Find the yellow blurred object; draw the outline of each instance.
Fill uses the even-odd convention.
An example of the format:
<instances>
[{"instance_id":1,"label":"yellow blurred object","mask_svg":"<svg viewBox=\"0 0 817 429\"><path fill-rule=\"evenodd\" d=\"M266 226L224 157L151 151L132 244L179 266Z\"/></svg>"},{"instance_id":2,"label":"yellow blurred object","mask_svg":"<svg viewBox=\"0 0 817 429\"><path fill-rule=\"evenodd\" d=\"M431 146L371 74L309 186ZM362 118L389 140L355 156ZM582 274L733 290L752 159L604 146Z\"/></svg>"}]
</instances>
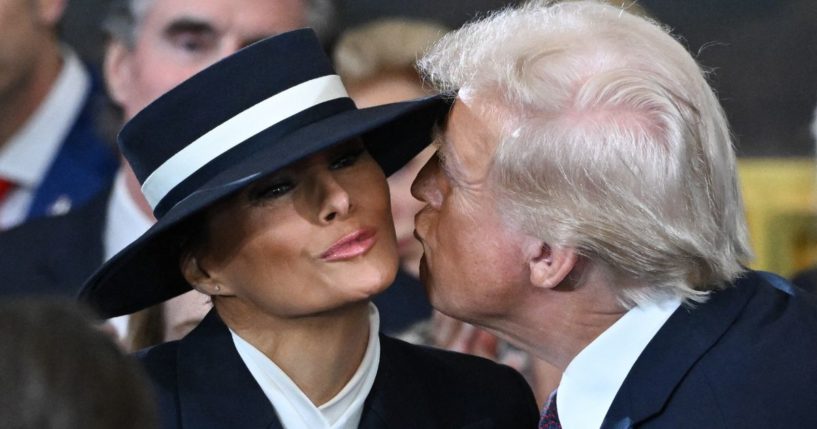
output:
<instances>
[{"instance_id":1,"label":"yellow blurred object","mask_svg":"<svg viewBox=\"0 0 817 429\"><path fill-rule=\"evenodd\" d=\"M739 160L738 167L751 240L755 255L751 268L769 271L788 277L801 270L817 264L817 191L814 186L817 173L814 160L810 158L755 158Z\"/></svg>"}]
</instances>

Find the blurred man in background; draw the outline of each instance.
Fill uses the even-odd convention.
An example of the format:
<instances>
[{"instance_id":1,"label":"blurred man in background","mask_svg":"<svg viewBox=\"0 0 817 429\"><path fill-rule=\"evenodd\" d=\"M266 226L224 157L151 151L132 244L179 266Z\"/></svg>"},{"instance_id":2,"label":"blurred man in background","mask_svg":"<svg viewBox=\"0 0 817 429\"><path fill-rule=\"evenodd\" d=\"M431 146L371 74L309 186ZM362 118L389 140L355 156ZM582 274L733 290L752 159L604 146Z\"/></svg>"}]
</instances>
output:
<instances>
[{"instance_id":1,"label":"blurred man in background","mask_svg":"<svg viewBox=\"0 0 817 429\"><path fill-rule=\"evenodd\" d=\"M67 0L4 0L0 5L0 26L3 36L0 40L0 230L7 229L32 218L63 213L83 204L109 184L117 166L117 156L113 145L105 141L98 130L99 112L105 101L102 86L71 48L60 43L57 28Z\"/></svg>"}]
</instances>

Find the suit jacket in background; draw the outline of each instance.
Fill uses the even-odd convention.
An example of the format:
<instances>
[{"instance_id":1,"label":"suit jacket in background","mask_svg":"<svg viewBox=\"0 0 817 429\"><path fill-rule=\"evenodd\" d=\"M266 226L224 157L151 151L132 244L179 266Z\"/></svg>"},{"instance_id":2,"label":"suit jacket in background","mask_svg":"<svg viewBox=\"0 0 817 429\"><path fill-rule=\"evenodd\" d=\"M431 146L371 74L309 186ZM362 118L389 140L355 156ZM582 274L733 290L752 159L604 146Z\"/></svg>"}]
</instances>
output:
<instances>
[{"instance_id":1,"label":"suit jacket in background","mask_svg":"<svg viewBox=\"0 0 817 429\"><path fill-rule=\"evenodd\" d=\"M538 411L532 392L522 377L513 370L482 358L413 345L381 335L381 350L380 363L373 387L365 402L360 428L421 429L488 429L535 429L538 421ZM153 382L158 399L161 427L165 429L182 428L188 429L281 428L274 409L238 355L229 332L215 311L211 311L198 327L182 340L157 346L137 354Z\"/></svg>"},{"instance_id":2,"label":"suit jacket in background","mask_svg":"<svg viewBox=\"0 0 817 429\"><path fill-rule=\"evenodd\" d=\"M104 258L104 249L103 238L106 220L108 199L111 192L109 188L99 193L86 205L61 215L36 219L0 233L0 277L0 295L51 295L69 297L75 297L84 282L102 263Z\"/></svg>"},{"instance_id":3,"label":"suit jacket in background","mask_svg":"<svg viewBox=\"0 0 817 429\"><path fill-rule=\"evenodd\" d=\"M26 215L26 220L50 215L63 213L67 210L82 206L104 189L110 186L119 165L119 161L114 144L105 140L99 128L100 116L106 97L100 79L91 72L91 85L75 121L60 146L53 160L34 193L33 199Z\"/></svg>"},{"instance_id":4,"label":"suit jacket in background","mask_svg":"<svg viewBox=\"0 0 817 429\"><path fill-rule=\"evenodd\" d=\"M602 428L817 428L817 309L807 294L792 295L772 285L781 279L770 279L768 273L750 272L744 274L733 287L713 293L707 302L690 308L682 306L668 320L644 350L630 371L606 415Z\"/></svg>"}]
</instances>

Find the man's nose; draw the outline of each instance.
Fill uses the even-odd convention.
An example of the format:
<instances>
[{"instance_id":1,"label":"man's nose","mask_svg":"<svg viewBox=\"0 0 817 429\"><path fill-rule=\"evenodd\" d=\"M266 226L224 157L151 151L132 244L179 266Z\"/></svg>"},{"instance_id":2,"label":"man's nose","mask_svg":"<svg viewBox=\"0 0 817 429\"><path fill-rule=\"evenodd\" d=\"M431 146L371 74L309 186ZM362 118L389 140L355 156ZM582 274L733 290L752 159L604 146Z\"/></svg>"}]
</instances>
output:
<instances>
[{"instance_id":1,"label":"man's nose","mask_svg":"<svg viewBox=\"0 0 817 429\"><path fill-rule=\"evenodd\" d=\"M442 192L438 184L439 178L439 159L435 153L421 169L411 186L411 192L414 197L436 208L441 206L443 198Z\"/></svg>"}]
</instances>

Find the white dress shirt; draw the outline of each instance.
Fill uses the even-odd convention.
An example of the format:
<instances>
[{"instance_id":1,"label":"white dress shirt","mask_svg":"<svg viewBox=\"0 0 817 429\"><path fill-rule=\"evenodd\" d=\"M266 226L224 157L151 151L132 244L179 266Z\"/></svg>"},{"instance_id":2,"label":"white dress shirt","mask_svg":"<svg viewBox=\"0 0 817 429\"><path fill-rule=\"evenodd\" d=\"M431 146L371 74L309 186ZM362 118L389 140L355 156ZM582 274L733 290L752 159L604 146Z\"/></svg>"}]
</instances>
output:
<instances>
[{"instance_id":1,"label":"white dress shirt","mask_svg":"<svg viewBox=\"0 0 817 429\"><path fill-rule=\"evenodd\" d=\"M273 406L284 429L356 429L361 419L364 404L376 377L380 357L379 328L379 315L375 305L369 304L370 323L368 344L362 362L353 377L335 397L321 406L315 406L293 381L273 362L262 353L231 330L233 340L239 355Z\"/></svg>"},{"instance_id":2,"label":"white dress shirt","mask_svg":"<svg viewBox=\"0 0 817 429\"><path fill-rule=\"evenodd\" d=\"M91 85L90 77L76 54L69 48L64 46L62 50L64 63L56 81L43 101L34 113L0 150L0 176L13 181L16 185L0 207L0 230L7 229L22 222L27 214L37 188L42 181L59 150L63 141L71 129L81 111L84 102Z\"/></svg>"},{"instance_id":3,"label":"white dress shirt","mask_svg":"<svg viewBox=\"0 0 817 429\"><path fill-rule=\"evenodd\" d=\"M103 240L104 250L104 257L106 261L112 257L140 236L152 226L154 222L153 218L144 213L132 198L127 188L124 172L121 168L117 173L107 207L106 221ZM109 320L116 330L120 339L124 339L126 335L128 316L124 315Z\"/></svg>"},{"instance_id":4,"label":"white dress shirt","mask_svg":"<svg viewBox=\"0 0 817 429\"><path fill-rule=\"evenodd\" d=\"M637 306L629 311L581 351L570 363L564 371L556 396L559 419L564 429L580 429L599 428L618 391L635 362L651 340L681 303L680 299L672 298L659 303Z\"/></svg>"}]
</instances>

